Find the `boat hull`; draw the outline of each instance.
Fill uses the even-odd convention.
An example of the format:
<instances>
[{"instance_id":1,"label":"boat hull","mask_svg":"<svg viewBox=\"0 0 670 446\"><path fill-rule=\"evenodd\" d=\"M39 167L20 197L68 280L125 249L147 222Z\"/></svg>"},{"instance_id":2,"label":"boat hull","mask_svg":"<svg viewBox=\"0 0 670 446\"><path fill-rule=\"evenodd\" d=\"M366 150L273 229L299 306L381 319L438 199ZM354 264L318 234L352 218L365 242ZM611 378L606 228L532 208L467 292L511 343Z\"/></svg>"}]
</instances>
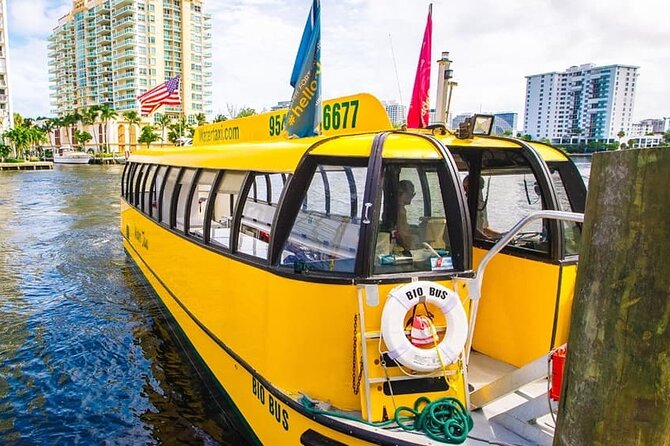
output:
<instances>
[{"instance_id":1,"label":"boat hull","mask_svg":"<svg viewBox=\"0 0 670 446\"><path fill-rule=\"evenodd\" d=\"M176 330L176 334L186 345L201 367L210 375L218 393L231 403L249 432L250 443L269 445L273 444L390 445L415 445L428 443L400 439L396 436L390 437L384 429L344 421L330 416L310 413L293 398L276 388L233 351L214 336L188 309L179 298L155 273L128 238L124 236L124 249L151 285L166 311L167 319Z\"/></svg>"},{"instance_id":2,"label":"boat hull","mask_svg":"<svg viewBox=\"0 0 670 446\"><path fill-rule=\"evenodd\" d=\"M90 164L91 156L87 154L82 153L75 156L73 155L55 155L53 160L54 164Z\"/></svg>"}]
</instances>

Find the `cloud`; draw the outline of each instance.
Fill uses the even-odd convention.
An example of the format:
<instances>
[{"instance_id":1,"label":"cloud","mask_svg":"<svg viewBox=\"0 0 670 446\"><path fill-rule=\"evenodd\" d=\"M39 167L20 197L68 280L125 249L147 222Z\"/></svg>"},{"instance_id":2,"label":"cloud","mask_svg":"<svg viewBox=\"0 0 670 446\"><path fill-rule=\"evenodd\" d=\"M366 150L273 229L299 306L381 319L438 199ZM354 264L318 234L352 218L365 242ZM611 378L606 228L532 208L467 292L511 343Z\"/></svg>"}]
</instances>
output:
<instances>
[{"instance_id":1,"label":"cloud","mask_svg":"<svg viewBox=\"0 0 670 446\"><path fill-rule=\"evenodd\" d=\"M8 2L9 15L8 19L10 31L13 37L20 41L25 38L38 36L45 37L49 35L51 31L57 24L58 19L67 13L72 3L66 0L33 0L27 1L24 0Z\"/></svg>"},{"instance_id":2,"label":"cloud","mask_svg":"<svg viewBox=\"0 0 670 446\"><path fill-rule=\"evenodd\" d=\"M449 51L457 87L453 96L452 109L454 113L480 111L516 111L522 118L525 93L525 76L545 72L562 71L571 66L591 62L598 65L623 64L640 66L634 119L670 115L665 98L670 97L670 85L665 79L670 68L670 54L664 43L670 41L670 28L665 23L670 15L670 4L651 0L613 0L606 2L574 0L480 0L476 2L455 2L451 0L433 0L433 61L439 59L441 51ZM383 100L394 99L409 104L429 0L344 0L322 2L322 37L323 97L328 98L364 91L370 92ZM213 112L226 112L226 104L254 107L259 111L291 96L289 79L300 38L311 2L307 0L207 0L204 10L212 14L213 92ZM46 62L46 38L72 3L65 0L10 1L10 54L13 73L9 82L19 82L12 91L15 108L31 115L48 113L48 78ZM431 90L434 99L437 81L434 68Z\"/></svg>"},{"instance_id":3,"label":"cloud","mask_svg":"<svg viewBox=\"0 0 670 446\"><path fill-rule=\"evenodd\" d=\"M48 71L47 60L47 49L44 40L36 38L28 38L23 41L20 49L16 48L10 51L10 68L9 79L12 98L13 112L19 113L25 117L50 116Z\"/></svg>"}]
</instances>

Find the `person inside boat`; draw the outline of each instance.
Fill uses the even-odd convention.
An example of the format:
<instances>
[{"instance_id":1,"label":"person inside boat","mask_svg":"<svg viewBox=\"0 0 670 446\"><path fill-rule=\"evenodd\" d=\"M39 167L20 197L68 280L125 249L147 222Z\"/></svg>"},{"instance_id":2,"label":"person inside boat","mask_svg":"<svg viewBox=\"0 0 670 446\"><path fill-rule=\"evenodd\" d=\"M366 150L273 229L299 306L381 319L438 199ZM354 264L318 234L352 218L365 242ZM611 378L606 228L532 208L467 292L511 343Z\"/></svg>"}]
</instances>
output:
<instances>
[{"instance_id":1,"label":"person inside boat","mask_svg":"<svg viewBox=\"0 0 670 446\"><path fill-rule=\"evenodd\" d=\"M410 251L413 247L414 243L414 237L411 232L407 218L407 213L405 206L410 205L412 200L416 194L414 184L409 180L401 180L398 184L397 207L397 213L395 233L396 245L402 248L403 255L412 256Z\"/></svg>"},{"instance_id":2,"label":"person inside boat","mask_svg":"<svg viewBox=\"0 0 670 446\"><path fill-rule=\"evenodd\" d=\"M478 238L487 240L498 239L502 236L499 232L493 230L489 227L487 215L485 207L481 209L479 207L483 201L482 192L483 184L480 177L480 186L476 204L476 221L475 236ZM469 175L466 175L463 180L463 186L466 196L469 197Z\"/></svg>"}]
</instances>

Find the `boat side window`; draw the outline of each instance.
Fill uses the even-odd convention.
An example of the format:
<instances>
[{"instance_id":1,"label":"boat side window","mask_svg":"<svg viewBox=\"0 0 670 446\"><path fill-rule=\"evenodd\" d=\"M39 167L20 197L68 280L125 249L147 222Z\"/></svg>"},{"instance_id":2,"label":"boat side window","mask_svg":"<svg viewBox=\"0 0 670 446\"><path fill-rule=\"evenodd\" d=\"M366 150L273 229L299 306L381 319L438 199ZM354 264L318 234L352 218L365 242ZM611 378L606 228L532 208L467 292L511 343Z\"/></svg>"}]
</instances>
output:
<instances>
[{"instance_id":1,"label":"boat side window","mask_svg":"<svg viewBox=\"0 0 670 446\"><path fill-rule=\"evenodd\" d=\"M161 205L160 222L170 227L171 220L170 217L171 205L173 198L173 192L174 192L179 178L180 168L170 168L167 174L167 177L164 183L163 188L160 194L161 200Z\"/></svg>"},{"instance_id":2,"label":"boat side window","mask_svg":"<svg viewBox=\"0 0 670 446\"><path fill-rule=\"evenodd\" d=\"M148 166L139 190L140 196L140 209L147 214L150 207L150 202L149 197L151 184L156 173L157 166L152 164Z\"/></svg>"},{"instance_id":3,"label":"boat side window","mask_svg":"<svg viewBox=\"0 0 670 446\"><path fill-rule=\"evenodd\" d=\"M164 181L168 168L167 166L159 165L156 170L153 180L151 181L150 188L149 192L150 202L147 206L147 210L149 215L156 220L158 220L159 209L158 205L159 201L160 191Z\"/></svg>"},{"instance_id":4,"label":"boat side window","mask_svg":"<svg viewBox=\"0 0 670 446\"><path fill-rule=\"evenodd\" d=\"M274 177L281 179L281 174L254 174L253 182L245 201L242 212L238 237L238 252L251 255L258 258L267 259L268 253L268 248L273 221L277 206L273 204L271 198L273 194L270 189L273 183L269 178ZM280 185L279 195L283 186L283 182L275 180L273 184Z\"/></svg>"},{"instance_id":5,"label":"boat side window","mask_svg":"<svg viewBox=\"0 0 670 446\"><path fill-rule=\"evenodd\" d=\"M121 187L121 196L125 198L126 198L126 186L127 176L133 163L126 163L124 166L122 174Z\"/></svg>"},{"instance_id":6,"label":"boat side window","mask_svg":"<svg viewBox=\"0 0 670 446\"><path fill-rule=\"evenodd\" d=\"M291 230L282 250L280 261L280 266L292 268L295 272L304 273L314 271L344 274L352 274L355 268L361 221L361 211L367 171L367 167L347 165L329 165L321 164L316 167Z\"/></svg>"},{"instance_id":7,"label":"boat side window","mask_svg":"<svg viewBox=\"0 0 670 446\"><path fill-rule=\"evenodd\" d=\"M446 271L454 269L451 253L446 209L443 197L443 189L446 179L444 168L435 164L418 163L414 164L406 163L400 164L394 163L384 165L382 192L378 228L374 250L373 273L380 274L422 271Z\"/></svg>"},{"instance_id":8,"label":"boat side window","mask_svg":"<svg viewBox=\"0 0 670 446\"><path fill-rule=\"evenodd\" d=\"M132 204L132 184L135 173L140 164L136 163L132 163L129 170L128 174L126 178L125 197L126 201L130 204Z\"/></svg>"},{"instance_id":9,"label":"boat side window","mask_svg":"<svg viewBox=\"0 0 670 446\"><path fill-rule=\"evenodd\" d=\"M574 222L563 221L563 238L564 256L575 256L579 254L579 250L581 239L581 224ZM575 212L560 171L557 166L549 165L553 184L557 195L560 211Z\"/></svg>"},{"instance_id":10,"label":"boat side window","mask_svg":"<svg viewBox=\"0 0 670 446\"><path fill-rule=\"evenodd\" d=\"M132 202L135 207L140 208L140 198L141 196L140 191L146 172L150 165L146 164L141 164L137 170L133 179L132 190Z\"/></svg>"},{"instance_id":11,"label":"boat side window","mask_svg":"<svg viewBox=\"0 0 670 446\"><path fill-rule=\"evenodd\" d=\"M192 189L193 183L196 177L197 170L192 168L186 168L182 170L182 174L178 182L175 187L174 194L177 198L176 205L176 211L174 217L174 227L180 231L184 231L185 227L185 220L187 204L188 204Z\"/></svg>"},{"instance_id":12,"label":"boat side window","mask_svg":"<svg viewBox=\"0 0 670 446\"><path fill-rule=\"evenodd\" d=\"M210 226L209 241L212 245L226 248L230 248L230 232L232 228L232 222L239 195L246 176L245 172L227 171L223 173L223 177L210 200L213 200L212 212Z\"/></svg>"},{"instance_id":13,"label":"boat side window","mask_svg":"<svg viewBox=\"0 0 670 446\"><path fill-rule=\"evenodd\" d=\"M190 205L188 210L189 218L188 233L202 239L204 235L203 233L204 219L207 206L207 201L213 184L216 178L218 172L214 170L202 170L199 176L192 196L190 201Z\"/></svg>"},{"instance_id":14,"label":"boat side window","mask_svg":"<svg viewBox=\"0 0 670 446\"><path fill-rule=\"evenodd\" d=\"M509 151L491 150L488 155L483 156L481 174L479 178L465 177L464 186L467 195L476 191L477 195L476 206L476 224L474 234L475 241L495 241L499 238L520 220L531 213L545 208L541 187L528 161L519 153ZM548 222L537 220L528 225L513 240L509 245L516 247L543 253L549 253Z\"/></svg>"}]
</instances>

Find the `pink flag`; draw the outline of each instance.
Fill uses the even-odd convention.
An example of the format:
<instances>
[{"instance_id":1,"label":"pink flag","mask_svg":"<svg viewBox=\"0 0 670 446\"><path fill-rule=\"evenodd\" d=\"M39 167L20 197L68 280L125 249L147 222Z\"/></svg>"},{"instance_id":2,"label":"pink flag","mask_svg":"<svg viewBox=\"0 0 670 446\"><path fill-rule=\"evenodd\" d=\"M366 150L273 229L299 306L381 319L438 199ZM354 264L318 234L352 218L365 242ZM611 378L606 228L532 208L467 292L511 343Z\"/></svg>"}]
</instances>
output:
<instances>
[{"instance_id":1,"label":"pink flag","mask_svg":"<svg viewBox=\"0 0 670 446\"><path fill-rule=\"evenodd\" d=\"M429 11L422 45L416 73L414 87L407 120L407 128L421 128L426 127L429 123L430 104L429 99L431 53L432 27L432 3L429 7Z\"/></svg>"}]
</instances>

